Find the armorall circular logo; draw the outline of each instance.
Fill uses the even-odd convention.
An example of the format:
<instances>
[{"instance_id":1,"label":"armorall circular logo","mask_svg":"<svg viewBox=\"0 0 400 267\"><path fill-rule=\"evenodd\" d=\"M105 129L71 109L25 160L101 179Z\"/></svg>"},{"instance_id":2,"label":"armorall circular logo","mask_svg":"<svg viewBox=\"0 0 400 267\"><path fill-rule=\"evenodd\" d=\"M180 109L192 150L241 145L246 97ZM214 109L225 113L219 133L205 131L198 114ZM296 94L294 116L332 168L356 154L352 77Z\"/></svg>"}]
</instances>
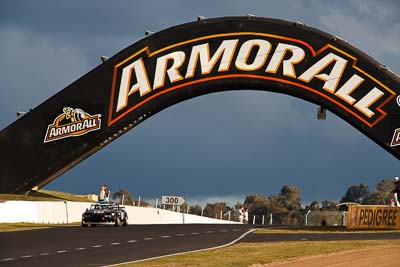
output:
<instances>
[{"instance_id":1,"label":"armorall circular logo","mask_svg":"<svg viewBox=\"0 0 400 267\"><path fill-rule=\"evenodd\" d=\"M56 117L56 118L52 124L48 125L47 131L45 136L44 143L53 141L69 137L80 136L85 134L89 132L99 130L101 127L101 114L91 115L79 108L63 107L63 113Z\"/></svg>"}]
</instances>

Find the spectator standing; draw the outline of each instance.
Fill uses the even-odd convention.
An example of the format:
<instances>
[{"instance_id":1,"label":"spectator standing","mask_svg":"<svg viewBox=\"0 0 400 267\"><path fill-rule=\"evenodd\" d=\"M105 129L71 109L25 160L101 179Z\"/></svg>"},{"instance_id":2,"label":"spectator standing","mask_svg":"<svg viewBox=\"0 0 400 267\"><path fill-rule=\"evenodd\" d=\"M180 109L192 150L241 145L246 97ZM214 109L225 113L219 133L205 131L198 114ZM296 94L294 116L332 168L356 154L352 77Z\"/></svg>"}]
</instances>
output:
<instances>
[{"instance_id":1,"label":"spectator standing","mask_svg":"<svg viewBox=\"0 0 400 267\"><path fill-rule=\"evenodd\" d=\"M399 199L400 195L400 186L399 177L395 177L393 181L395 185L395 189L393 191L395 203L397 207L400 207Z\"/></svg>"},{"instance_id":2,"label":"spectator standing","mask_svg":"<svg viewBox=\"0 0 400 267\"><path fill-rule=\"evenodd\" d=\"M322 220L321 221L321 226L326 226L327 225L326 216L323 216Z\"/></svg>"},{"instance_id":3,"label":"spectator standing","mask_svg":"<svg viewBox=\"0 0 400 267\"><path fill-rule=\"evenodd\" d=\"M245 215L244 207L241 207L239 210L240 215L239 213L239 219L240 223L243 223Z\"/></svg>"},{"instance_id":4,"label":"spectator standing","mask_svg":"<svg viewBox=\"0 0 400 267\"><path fill-rule=\"evenodd\" d=\"M108 185L104 185L104 189L105 193L104 201L105 203L109 203L110 202L109 198L111 193L109 189Z\"/></svg>"},{"instance_id":5,"label":"spectator standing","mask_svg":"<svg viewBox=\"0 0 400 267\"><path fill-rule=\"evenodd\" d=\"M244 211L244 218L243 223L247 224L248 222L248 208L245 208Z\"/></svg>"},{"instance_id":6,"label":"spectator standing","mask_svg":"<svg viewBox=\"0 0 400 267\"><path fill-rule=\"evenodd\" d=\"M98 197L99 204L100 203L104 203L105 197L105 189L104 185L101 185L100 187L100 191Z\"/></svg>"}]
</instances>

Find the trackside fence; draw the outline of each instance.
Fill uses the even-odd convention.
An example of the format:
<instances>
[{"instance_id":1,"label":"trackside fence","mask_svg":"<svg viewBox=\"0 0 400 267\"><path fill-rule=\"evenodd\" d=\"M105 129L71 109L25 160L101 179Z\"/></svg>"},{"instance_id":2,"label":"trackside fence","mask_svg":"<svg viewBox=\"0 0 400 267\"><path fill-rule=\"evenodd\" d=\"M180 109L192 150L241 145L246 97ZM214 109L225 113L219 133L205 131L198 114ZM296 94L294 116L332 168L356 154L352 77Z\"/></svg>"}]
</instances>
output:
<instances>
[{"instance_id":1,"label":"trackside fence","mask_svg":"<svg viewBox=\"0 0 400 267\"><path fill-rule=\"evenodd\" d=\"M341 211L310 211L305 214L305 226L321 226L321 222L325 216L325 218L327 226L346 226L347 222L347 212Z\"/></svg>"}]
</instances>

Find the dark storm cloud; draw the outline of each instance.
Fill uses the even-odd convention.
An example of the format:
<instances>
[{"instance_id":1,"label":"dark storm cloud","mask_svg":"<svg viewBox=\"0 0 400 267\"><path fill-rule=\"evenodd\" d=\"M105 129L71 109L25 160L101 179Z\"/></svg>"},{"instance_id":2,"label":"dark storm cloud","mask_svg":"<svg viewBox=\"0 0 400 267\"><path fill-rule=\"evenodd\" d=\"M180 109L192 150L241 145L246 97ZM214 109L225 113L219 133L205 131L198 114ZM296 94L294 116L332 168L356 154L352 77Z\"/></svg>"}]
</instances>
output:
<instances>
[{"instance_id":1,"label":"dark storm cloud","mask_svg":"<svg viewBox=\"0 0 400 267\"><path fill-rule=\"evenodd\" d=\"M400 171L398 161L343 121L329 113L327 122L315 121L315 105L287 96L260 92L227 92L200 97L172 107L149 119L50 184L49 188L80 193L95 191L98 184L110 183L113 189L126 188L136 195L154 197L164 194L174 193L196 198L211 196L241 196L254 193L276 194L284 183L302 187L305 201L316 199L337 199L349 185L364 181L373 186L381 179L397 175ZM0 1L0 77L2 84L0 103L0 129L15 120L15 111L36 106L99 64L99 55L113 55L125 47L143 38L145 30L159 31L175 25L192 21L198 16L215 17L251 14L294 21L299 21L339 36L360 48L396 72L400 73L399 31L399 2L394 1L179 1Z\"/></svg>"}]
</instances>

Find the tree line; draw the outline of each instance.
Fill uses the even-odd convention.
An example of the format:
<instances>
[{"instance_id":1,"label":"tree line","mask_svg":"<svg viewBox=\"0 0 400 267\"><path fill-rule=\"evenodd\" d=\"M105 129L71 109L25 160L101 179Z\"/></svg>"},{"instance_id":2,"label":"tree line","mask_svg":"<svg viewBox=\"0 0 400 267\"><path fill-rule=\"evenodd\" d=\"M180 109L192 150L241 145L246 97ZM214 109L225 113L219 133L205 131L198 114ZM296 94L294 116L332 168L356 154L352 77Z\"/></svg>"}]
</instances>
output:
<instances>
[{"instance_id":1,"label":"tree line","mask_svg":"<svg viewBox=\"0 0 400 267\"><path fill-rule=\"evenodd\" d=\"M365 183L348 187L344 195L339 201L334 200L312 201L309 205L302 206L301 201L301 188L290 185L283 185L279 193L275 195L268 195L256 194L246 196L243 202L237 202L235 205L231 206L224 202L207 203L203 208L199 205L189 206L185 203L181 208L181 211L186 212L188 208L190 214L200 215L212 218L220 218L224 219L239 220L239 209L242 207L247 207L249 212L249 218L255 217L255 223L261 223L262 217L266 223L269 219L270 214L273 214L273 223L279 225L300 225L304 224L304 214L308 211L338 211L345 208L336 205L344 202L351 202L366 205L387 205L393 196L392 191L395 188L391 178L379 181L376 186L375 190L371 191ZM131 193L127 190L120 190L113 194L114 201L119 202L124 198L125 204L134 202ZM143 201L141 206L148 204Z\"/></svg>"}]
</instances>

